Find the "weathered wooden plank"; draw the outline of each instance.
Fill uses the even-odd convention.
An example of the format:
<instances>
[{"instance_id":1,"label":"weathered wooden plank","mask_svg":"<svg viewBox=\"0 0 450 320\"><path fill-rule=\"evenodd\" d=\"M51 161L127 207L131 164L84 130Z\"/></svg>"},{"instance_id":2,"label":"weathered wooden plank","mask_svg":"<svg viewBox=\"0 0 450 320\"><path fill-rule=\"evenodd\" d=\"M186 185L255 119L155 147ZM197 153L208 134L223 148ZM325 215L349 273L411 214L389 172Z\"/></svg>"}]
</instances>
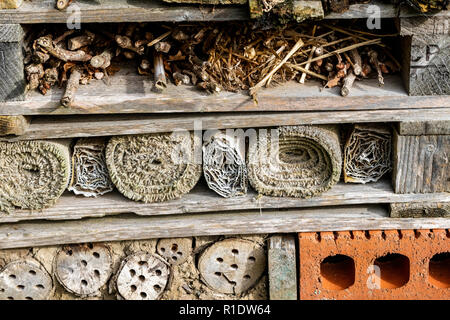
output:
<instances>
[{"instance_id":1,"label":"weathered wooden plank","mask_svg":"<svg viewBox=\"0 0 450 320\"><path fill-rule=\"evenodd\" d=\"M0 10L0 23L66 23L68 18L78 13L82 23L97 22L167 21L218 21L241 20L249 19L248 5L236 6L216 7L184 5L174 6L157 1L135 0L131 1L125 0L79 1L72 7L77 10L61 11L54 9L54 0L41 0L39 1L27 1L19 8L15 10ZM368 4L355 4L350 6L349 10L343 13L331 13L325 16L325 19L344 19L367 18L379 15L384 18L408 17L420 15L419 13L404 6L401 9L399 14L397 6L379 1L372 1ZM438 16L449 16L448 11L437 13ZM372 5L376 5L378 11L374 13Z\"/></svg>"},{"instance_id":2,"label":"weathered wooden plank","mask_svg":"<svg viewBox=\"0 0 450 320\"><path fill-rule=\"evenodd\" d=\"M450 217L450 203L432 202L418 202L414 203L390 203L390 216L394 218L412 218L435 217Z\"/></svg>"},{"instance_id":3,"label":"weathered wooden plank","mask_svg":"<svg viewBox=\"0 0 450 320\"><path fill-rule=\"evenodd\" d=\"M172 132L176 130L196 130L273 127L283 125L296 125L319 124L379 122L418 121L429 121L437 119L450 120L450 108L430 108L425 109L376 110L358 111L303 112L272 112L262 113L248 112L196 114L154 115L127 115L83 116L62 116L54 117L48 116L34 117L29 129L22 135L18 137L0 137L0 141L9 141L84 137L139 134L165 132Z\"/></svg>"},{"instance_id":4,"label":"weathered wooden plank","mask_svg":"<svg viewBox=\"0 0 450 320\"><path fill-rule=\"evenodd\" d=\"M0 116L0 136L5 135L20 135L24 133L26 131L30 124L30 117L20 116Z\"/></svg>"},{"instance_id":5,"label":"weathered wooden plank","mask_svg":"<svg viewBox=\"0 0 450 320\"><path fill-rule=\"evenodd\" d=\"M404 36L402 40L403 69L403 76L405 80L405 85L410 95L450 95L450 54L449 17L437 17L433 18L423 17L416 17L414 18L404 18L400 19L400 33Z\"/></svg>"},{"instance_id":6,"label":"weathered wooden plank","mask_svg":"<svg viewBox=\"0 0 450 320\"><path fill-rule=\"evenodd\" d=\"M397 76L386 77L385 86L380 87L376 79L366 80L356 83L351 96L342 97L338 87L320 91L320 84L314 81L309 81L303 85L296 82L291 82L271 88L264 89L258 93L259 103L255 104L248 94L242 93L235 93L223 92L219 94L210 95L195 89L190 86L178 86L170 85L161 95L152 91L153 83L149 77L139 76L133 67L124 67L110 79L110 85L106 84L102 81L92 81L89 85L81 86L77 92L76 98L71 108L62 107L60 103L64 89L52 88L51 92L45 96L35 91L28 93L26 101L16 102L0 103L0 115L89 114L130 113L167 113L196 112L281 111L364 110L450 107L450 100L446 97L434 96L409 97L404 89L401 78Z\"/></svg>"},{"instance_id":7,"label":"weathered wooden plank","mask_svg":"<svg viewBox=\"0 0 450 320\"><path fill-rule=\"evenodd\" d=\"M437 121L417 122L401 122L397 124L397 129L400 135L450 135L450 121L443 121L435 120Z\"/></svg>"},{"instance_id":8,"label":"weathered wooden plank","mask_svg":"<svg viewBox=\"0 0 450 320\"><path fill-rule=\"evenodd\" d=\"M25 96L25 84L22 53L22 45L23 31L20 25L8 24L0 24L0 102L9 101L17 101L24 100Z\"/></svg>"},{"instance_id":9,"label":"weathered wooden plank","mask_svg":"<svg viewBox=\"0 0 450 320\"><path fill-rule=\"evenodd\" d=\"M178 21L214 21L243 20L249 18L246 6L240 7L205 7L182 5L173 5L165 4L159 1L135 0L131 1L127 0L102 0L100 4L98 1L78 1L70 6L67 10L60 11L55 8L55 0L40 0L38 1L27 1L19 8L15 10L4 10L0 11L0 23L22 23L26 24L35 23L67 23L75 18L79 18L81 23L106 22L135 22Z\"/></svg>"},{"instance_id":10,"label":"weathered wooden plank","mask_svg":"<svg viewBox=\"0 0 450 320\"><path fill-rule=\"evenodd\" d=\"M397 219L389 217L386 209L375 207L352 207L320 208L285 211L272 211L264 212L257 211L236 213L179 215L160 217L140 217L124 216L108 218L86 219L79 221L49 222L38 222L11 224L0 225L0 249L40 246L75 243L151 239L156 238L189 237L194 236L249 234L311 232L326 231L363 230L414 229L445 229L450 228L450 218Z\"/></svg>"},{"instance_id":11,"label":"weathered wooden plank","mask_svg":"<svg viewBox=\"0 0 450 320\"><path fill-rule=\"evenodd\" d=\"M268 263L269 285L269 294L270 300L297 300L297 270L296 247L296 237L291 234L286 234L284 235L274 235L269 238L268 243Z\"/></svg>"},{"instance_id":12,"label":"weathered wooden plank","mask_svg":"<svg viewBox=\"0 0 450 320\"><path fill-rule=\"evenodd\" d=\"M41 211L17 210L8 214L0 214L0 223L7 223L30 220L66 220L117 215L123 213L132 213L143 216L160 216L167 215L233 211L240 210L278 209L364 204L377 204L395 202L399 203L410 202L437 202L450 203L450 194L446 193L418 194L394 194L390 181L379 181L381 182L358 185L339 183L330 190L320 195L309 199L289 198L282 198L263 196L259 196L251 189L246 196L219 199L217 195L201 183L189 193L179 199L158 203L142 203L132 201L115 192L96 198L77 197L67 192L60 198L55 206Z\"/></svg>"},{"instance_id":13,"label":"weathered wooden plank","mask_svg":"<svg viewBox=\"0 0 450 320\"><path fill-rule=\"evenodd\" d=\"M450 192L450 172L449 167L450 157L450 135L403 136L394 131L394 157L393 180L394 189L396 193L418 193L441 192Z\"/></svg>"}]
</instances>

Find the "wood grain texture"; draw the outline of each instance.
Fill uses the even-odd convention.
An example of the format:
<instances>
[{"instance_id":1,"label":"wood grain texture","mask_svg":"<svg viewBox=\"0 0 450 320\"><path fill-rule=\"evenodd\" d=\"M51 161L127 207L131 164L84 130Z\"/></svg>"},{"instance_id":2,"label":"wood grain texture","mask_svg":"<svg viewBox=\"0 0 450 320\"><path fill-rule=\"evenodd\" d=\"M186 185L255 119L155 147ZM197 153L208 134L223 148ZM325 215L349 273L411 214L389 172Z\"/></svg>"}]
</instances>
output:
<instances>
[{"instance_id":1,"label":"wood grain texture","mask_svg":"<svg viewBox=\"0 0 450 320\"><path fill-rule=\"evenodd\" d=\"M0 116L0 136L5 135L20 135L24 133L27 129L29 126L31 121L30 117L20 116Z\"/></svg>"},{"instance_id":2,"label":"wood grain texture","mask_svg":"<svg viewBox=\"0 0 450 320\"><path fill-rule=\"evenodd\" d=\"M11 101L20 101L25 99L25 84L22 53L22 41L23 31L20 25L8 25L0 24L0 102Z\"/></svg>"},{"instance_id":3,"label":"wood grain texture","mask_svg":"<svg viewBox=\"0 0 450 320\"><path fill-rule=\"evenodd\" d=\"M400 34L403 36L401 42L402 50L402 72L407 90L410 95L450 95L450 73L449 69L450 63L450 16L438 16L436 17L424 17L404 18L400 19Z\"/></svg>"},{"instance_id":4,"label":"wood grain texture","mask_svg":"<svg viewBox=\"0 0 450 320\"><path fill-rule=\"evenodd\" d=\"M176 130L204 130L273 127L284 125L333 124L342 123L350 123L414 121L431 121L439 118L446 121L450 120L450 108L429 108L424 109L375 110L359 111L300 112L271 112L261 113L251 112L245 113L239 112L227 113L156 115L139 115L71 116L37 116L32 118L32 123L26 132L18 137L0 137L0 141L8 141L86 137L121 135L130 135L152 133L172 132Z\"/></svg>"},{"instance_id":5,"label":"wood grain texture","mask_svg":"<svg viewBox=\"0 0 450 320\"><path fill-rule=\"evenodd\" d=\"M110 78L110 85L106 85L103 81L93 81L88 85L82 86L78 89L75 101L71 108L62 107L60 101L64 93L64 89L54 88L45 96L36 91L27 93L26 101L18 102L0 103L0 115L52 115L85 114L140 113L221 112L284 111L316 111L402 109L450 107L450 100L445 97L409 97L404 89L401 78L397 76L386 77L386 85L380 88L376 79L366 80L356 83L350 96L342 97L337 87L320 91L320 82L310 81L303 85L296 82L291 82L271 88L266 88L258 93L259 104L255 104L248 94L224 92L212 95L200 91L191 86L179 86L171 85L162 93L158 94L153 91L153 82L151 78L137 75L134 66L125 66L116 74Z\"/></svg>"},{"instance_id":6,"label":"wood grain texture","mask_svg":"<svg viewBox=\"0 0 450 320\"><path fill-rule=\"evenodd\" d=\"M269 238L268 245L268 264L269 286L269 294L270 300L297 300L297 270L296 247L296 237L292 234L285 234L283 235L274 235Z\"/></svg>"},{"instance_id":7,"label":"wood grain texture","mask_svg":"<svg viewBox=\"0 0 450 320\"><path fill-rule=\"evenodd\" d=\"M86 219L79 221L49 222L38 222L11 224L4 224L0 226L0 249L30 247L76 243L131 240L178 237L249 234L285 233L356 230L422 229L450 229L450 218L398 219L389 217L387 210L376 206L371 207L355 207L319 208L285 211L274 210L265 212L255 211L249 212L243 211L236 213L179 215L160 217L146 217L124 216L108 218Z\"/></svg>"},{"instance_id":8,"label":"wood grain texture","mask_svg":"<svg viewBox=\"0 0 450 320\"><path fill-rule=\"evenodd\" d=\"M394 157L393 180L394 189L396 193L420 193L443 192L450 192L450 135L405 136L400 135L394 131Z\"/></svg>"},{"instance_id":9,"label":"wood grain texture","mask_svg":"<svg viewBox=\"0 0 450 320\"><path fill-rule=\"evenodd\" d=\"M446 202L443 203L439 202L418 202L414 203L390 203L390 216L394 218L408 218L441 217L450 217L450 203Z\"/></svg>"},{"instance_id":10,"label":"wood grain texture","mask_svg":"<svg viewBox=\"0 0 450 320\"><path fill-rule=\"evenodd\" d=\"M443 121L435 120L437 121L417 122L401 122L397 124L397 130L400 135L450 135L450 121Z\"/></svg>"},{"instance_id":11,"label":"wood grain texture","mask_svg":"<svg viewBox=\"0 0 450 320\"><path fill-rule=\"evenodd\" d=\"M345 205L368 204L377 204L395 202L445 202L450 203L450 194L446 193L418 194L394 194L390 181L380 181L380 182L361 185L339 183L330 190L318 196L309 199L287 198L282 198L262 196L258 197L254 190L249 190L248 194L242 197L222 198L202 184L198 185L189 193L179 199L158 203L143 203L131 201L116 192L110 193L98 198L77 197L67 192L60 198L55 206L41 211L17 210L8 214L0 214L0 223L6 223L30 220L69 220L90 217L100 217L116 215L123 213L132 213L142 216L154 216L175 215L179 214L188 215L199 213L237 211L235 210L262 210Z\"/></svg>"},{"instance_id":12,"label":"wood grain texture","mask_svg":"<svg viewBox=\"0 0 450 320\"><path fill-rule=\"evenodd\" d=\"M77 5L81 11L81 23L96 22L171 21L218 21L241 20L249 19L248 5L236 6L220 6L176 5L165 4L159 1L133 0L102 0L101 2L93 1L78 1ZM55 9L53 0L25 1L20 8L15 10L0 10L0 23L66 23L67 19L71 13L67 11L59 11ZM420 13L403 6L399 13L395 5L382 3L382 1L372 1L368 4L357 4L351 5L349 10L343 13L331 13L325 16L325 19L343 19L366 18L373 16L370 6L375 4L380 10L380 16L384 18L407 17L416 16ZM440 16L449 16L448 10L436 14Z\"/></svg>"},{"instance_id":13,"label":"wood grain texture","mask_svg":"<svg viewBox=\"0 0 450 320\"><path fill-rule=\"evenodd\" d=\"M22 6L15 10L0 10L0 23L22 23L26 24L35 23L66 23L69 17L73 17L80 9L80 15L81 23L104 22L146 22L169 21L214 21L243 20L249 18L246 6L238 7L219 7L176 5L165 4L160 1L134 0L102 0L100 4L98 1L78 1L70 6L67 10L61 11L56 9L54 0L25 1Z\"/></svg>"}]
</instances>

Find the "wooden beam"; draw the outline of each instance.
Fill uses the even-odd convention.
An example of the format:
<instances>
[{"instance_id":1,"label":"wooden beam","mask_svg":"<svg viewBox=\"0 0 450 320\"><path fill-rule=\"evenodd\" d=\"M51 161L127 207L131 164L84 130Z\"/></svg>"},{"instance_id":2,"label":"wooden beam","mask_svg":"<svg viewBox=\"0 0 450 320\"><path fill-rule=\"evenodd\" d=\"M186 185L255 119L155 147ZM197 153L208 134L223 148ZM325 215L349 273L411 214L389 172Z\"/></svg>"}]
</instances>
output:
<instances>
[{"instance_id":1,"label":"wooden beam","mask_svg":"<svg viewBox=\"0 0 450 320\"><path fill-rule=\"evenodd\" d=\"M36 91L27 93L27 101L0 103L0 115L47 115L133 113L239 112L282 111L335 111L413 109L450 107L450 98L443 96L429 96L409 97L404 89L401 78L397 76L386 76L384 87L380 87L376 79L368 79L355 84L351 96L341 97L339 87L319 91L320 84L315 81L308 81L303 85L296 82L291 82L258 91L259 103L255 104L248 94L224 92L212 95L204 93L189 86L179 86L171 85L162 93L156 93L152 91L153 83L148 77L137 75L135 67L125 66L116 74L110 78L110 85L106 84L102 81L93 81L88 85L80 86L74 102L70 108L61 107L60 101L64 93L64 88L53 87L50 94L44 95Z\"/></svg>"},{"instance_id":2,"label":"wooden beam","mask_svg":"<svg viewBox=\"0 0 450 320\"><path fill-rule=\"evenodd\" d=\"M414 203L390 203L390 216L394 218L407 218L440 217L450 217L450 203L446 202L445 203L435 202L418 202Z\"/></svg>"},{"instance_id":3,"label":"wooden beam","mask_svg":"<svg viewBox=\"0 0 450 320\"><path fill-rule=\"evenodd\" d=\"M22 27L17 24L0 24L0 103L7 101L20 101L25 99L25 85L23 61L22 45L24 33Z\"/></svg>"},{"instance_id":4,"label":"wooden beam","mask_svg":"<svg viewBox=\"0 0 450 320\"><path fill-rule=\"evenodd\" d=\"M377 122L420 121L429 121L437 119L450 120L450 108L432 108L428 109L373 110L363 111L299 112L238 113L181 114L169 115L122 115L86 116L34 117L29 129L20 137L0 137L0 141L6 141L86 137L120 135L129 135L153 133L170 132L177 130L193 130L201 128L203 130L274 127L282 125L294 125Z\"/></svg>"},{"instance_id":5,"label":"wooden beam","mask_svg":"<svg viewBox=\"0 0 450 320\"><path fill-rule=\"evenodd\" d=\"M66 23L68 19L78 13L82 23L107 22L129 22L188 21L215 21L244 20L249 18L247 7L206 7L183 5L173 5L165 4L159 1L133 0L134 1L122 0L102 0L101 3L94 1L77 1L66 10L60 11L56 9L54 0L40 0L38 1L25 1L19 9L13 11L7 10L0 11L0 23L23 23L27 24L36 23Z\"/></svg>"},{"instance_id":6,"label":"wooden beam","mask_svg":"<svg viewBox=\"0 0 450 320\"><path fill-rule=\"evenodd\" d=\"M397 129L400 135L450 135L450 121L443 121L438 120L434 121L420 122L421 121L413 122L401 122L397 124Z\"/></svg>"},{"instance_id":7,"label":"wooden beam","mask_svg":"<svg viewBox=\"0 0 450 320\"><path fill-rule=\"evenodd\" d=\"M309 199L289 198L282 198L263 196L258 197L254 191L250 190L247 195L241 197L227 198L222 198L202 184L198 185L189 193L179 199L158 203L147 203L135 202L126 198L117 192L110 193L98 198L87 198L73 195L72 193L66 192L53 207L39 211L17 210L8 214L0 215L0 223L6 223L30 220L66 220L117 215L123 213L132 213L142 216L157 216L183 214L188 215L198 213L234 211L239 210L262 210L346 205L365 204L377 204L395 202L401 203L408 202L445 202L450 203L450 194L446 193L418 194L394 194L390 181L382 181L363 185L339 183L330 190L320 195Z\"/></svg>"},{"instance_id":8,"label":"wooden beam","mask_svg":"<svg viewBox=\"0 0 450 320\"><path fill-rule=\"evenodd\" d=\"M25 133L29 126L31 121L31 117L21 116L0 116L0 136L7 135L21 135Z\"/></svg>"},{"instance_id":9,"label":"wooden beam","mask_svg":"<svg viewBox=\"0 0 450 320\"><path fill-rule=\"evenodd\" d=\"M35 222L0 225L0 249L43 246L75 243L152 239L157 238L187 237L196 236L250 234L285 233L328 231L361 230L418 229L450 229L450 218L397 219L388 217L388 210L375 206L371 207L353 207L319 208L284 211L275 211L261 212L257 210L251 212L198 214L188 215L177 215L161 217L146 217L124 216L105 218L84 219L80 221L46 222Z\"/></svg>"},{"instance_id":10,"label":"wooden beam","mask_svg":"<svg viewBox=\"0 0 450 320\"><path fill-rule=\"evenodd\" d=\"M77 6L80 10L81 23L104 22L130 22L137 21L141 22L152 21L216 21L245 20L250 19L248 5L238 6L227 6L215 7L211 6L185 5L172 6L159 1L131 0L102 0L100 4L94 1L77 1ZM58 11L54 6L54 0L42 0L38 1L25 1L19 9L13 10L0 10L0 23L66 23L67 19L74 12L68 11ZM396 5L383 3L382 1L372 1L367 4L355 4L350 6L349 10L343 13L329 13L324 19L345 19L368 18L374 15L373 10L369 10L369 6L376 5L382 18L410 17L420 15L420 13L403 6L399 13ZM439 16L448 16L448 10L435 14Z\"/></svg>"},{"instance_id":11,"label":"wooden beam","mask_svg":"<svg viewBox=\"0 0 450 320\"><path fill-rule=\"evenodd\" d=\"M269 238L268 243L268 264L269 286L269 294L270 300L298 300L297 289L297 265L296 242L296 235L290 234L285 234L283 235L274 235Z\"/></svg>"},{"instance_id":12,"label":"wooden beam","mask_svg":"<svg viewBox=\"0 0 450 320\"><path fill-rule=\"evenodd\" d=\"M450 135L403 136L394 131L394 150L393 179L394 189L396 193L422 193L445 192L450 192L450 162L449 158L450 152Z\"/></svg>"}]
</instances>

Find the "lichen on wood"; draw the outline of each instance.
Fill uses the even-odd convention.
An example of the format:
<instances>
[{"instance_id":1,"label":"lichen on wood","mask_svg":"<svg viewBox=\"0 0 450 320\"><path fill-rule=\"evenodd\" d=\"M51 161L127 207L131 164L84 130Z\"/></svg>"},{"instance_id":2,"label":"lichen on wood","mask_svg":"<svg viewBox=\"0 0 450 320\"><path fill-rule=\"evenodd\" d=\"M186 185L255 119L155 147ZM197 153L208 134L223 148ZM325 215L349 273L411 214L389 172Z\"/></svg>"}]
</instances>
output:
<instances>
[{"instance_id":1,"label":"lichen on wood","mask_svg":"<svg viewBox=\"0 0 450 320\"><path fill-rule=\"evenodd\" d=\"M195 151L200 142L198 137L187 132L183 133L174 132L173 134L166 133L131 136L119 136L111 138L106 148L106 160L111 179L118 190L128 198L136 201L151 202L159 202L177 198L191 190L200 179L202 170L201 159L197 159Z\"/></svg>"},{"instance_id":2,"label":"lichen on wood","mask_svg":"<svg viewBox=\"0 0 450 320\"><path fill-rule=\"evenodd\" d=\"M272 196L309 197L319 194L329 189L338 182L341 172L341 154L338 130L336 126L286 126L264 132L260 130L256 143L250 143L247 159L247 164L250 184L261 194Z\"/></svg>"}]
</instances>

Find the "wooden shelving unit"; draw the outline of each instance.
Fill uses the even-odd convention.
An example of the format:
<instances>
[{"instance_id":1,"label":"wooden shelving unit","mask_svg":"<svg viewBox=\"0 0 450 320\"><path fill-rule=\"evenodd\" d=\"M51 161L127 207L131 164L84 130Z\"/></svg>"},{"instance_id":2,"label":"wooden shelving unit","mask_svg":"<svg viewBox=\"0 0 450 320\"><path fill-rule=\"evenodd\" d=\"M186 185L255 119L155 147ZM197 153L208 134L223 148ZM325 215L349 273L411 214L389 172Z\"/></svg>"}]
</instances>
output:
<instances>
[{"instance_id":1,"label":"wooden shelving unit","mask_svg":"<svg viewBox=\"0 0 450 320\"><path fill-rule=\"evenodd\" d=\"M69 109L60 106L62 89L53 89L46 97L37 92L28 92L25 101L0 103L0 115L32 115L31 124L22 136L1 136L0 141L71 138L169 132L178 129L195 130L200 122L202 130L221 129L275 127L282 125L324 124L450 120L450 96L408 96L400 76L385 77L385 86L379 87L376 80L357 82L350 96L341 98L338 88L320 90L320 85L312 81L303 86L293 82L259 91L257 104L245 93L223 93L212 95L201 92L190 86L169 86L163 94L154 93L152 78L137 75L135 66L125 66L107 83L100 81L93 81L78 90L74 106ZM340 183L324 194L308 199L259 197L252 191L242 198L222 199L203 185L199 185L190 193L177 200L148 204L134 202L115 192L96 199L82 198L69 193L64 194L54 207L38 212L19 210L7 215L0 215L0 248L22 247L93 241L107 241L161 237L250 233L279 233L309 231L412 228L450 228L450 219L391 219L383 205L395 202L450 202L449 193L415 194L395 194L389 180L371 184L357 185ZM171 5L159 1L137 0L104 0L101 4L90 1L77 1L81 23L225 21L249 19L248 6L221 6ZM65 23L72 12L55 10L53 0L27 1L17 10L0 10L0 24L20 24ZM377 4L382 18L411 17L418 14L402 7L401 11L392 5L373 0L370 4L351 5L349 12L328 14L324 19L344 19L367 18L371 16L369 6ZM449 10L435 16L450 17ZM50 222L45 220L72 220Z\"/></svg>"}]
</instances>

